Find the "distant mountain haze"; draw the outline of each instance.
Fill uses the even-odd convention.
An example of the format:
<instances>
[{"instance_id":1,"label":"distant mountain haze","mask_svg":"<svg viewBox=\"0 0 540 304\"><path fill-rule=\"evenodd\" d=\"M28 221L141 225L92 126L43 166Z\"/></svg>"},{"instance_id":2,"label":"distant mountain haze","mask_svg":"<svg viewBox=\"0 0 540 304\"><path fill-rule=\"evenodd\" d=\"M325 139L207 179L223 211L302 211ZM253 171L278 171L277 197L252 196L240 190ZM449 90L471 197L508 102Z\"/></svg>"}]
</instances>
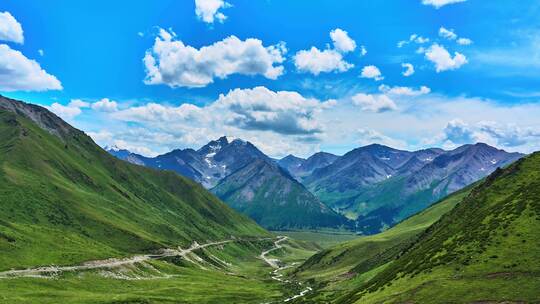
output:
<instances>
[{"instance_id":1,"label":"distant mountain haze","mask_svg":"<svg viewBox=\"0 0 540 304\"><path fill-rule=\"evenodd\" d=\"M278 200L288 196L274 183L270 190L262 190L263 185L268 187L269 176L279 177L289 185L303 186L297 189L303 194L287 202L295 201L296 205L311 201L313 206L320 206L321 201L324 207L318 211L326 215L326 207L356 222L354 229L362 233L371 234L386 229L407 217L426 208L436 201L481 179L499 167L503 167L524 156L519 153L509 153L482 143L465 145L449 151L438 148L430 148L417 151L405 151L377 144L357 148L341 156L319 151L306 159L290 155L278 160L271 159L249 142L238 139L229 142L226 136L208 143L197 151L190 149L176 150L152 159L117 149L108 150L114 155L133 163L177 172L198 182L210 189L231 206L249 215L267 228L272 228L317 227L312 220L299 220L296 226L289 220L277 221L275 216L283 211ZM264 160L265 166L255 165L259 160ZM320 223L319 227L327 227L328 221ZM337 226L347 221L341 221Z\"/></svg>"}]
</instances>

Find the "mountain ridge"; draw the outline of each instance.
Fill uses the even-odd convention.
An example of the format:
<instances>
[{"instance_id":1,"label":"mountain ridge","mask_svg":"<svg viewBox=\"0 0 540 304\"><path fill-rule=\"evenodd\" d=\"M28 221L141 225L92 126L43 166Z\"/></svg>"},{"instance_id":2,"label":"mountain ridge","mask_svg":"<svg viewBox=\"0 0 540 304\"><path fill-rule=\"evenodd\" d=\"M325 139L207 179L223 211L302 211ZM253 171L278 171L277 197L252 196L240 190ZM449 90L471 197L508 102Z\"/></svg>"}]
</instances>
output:
<instances>
[{"instance_id":1,"label":"mountain ridge","mask_svg":"<svg viewBox=\"0 0 540 304\"><path fill-rule=\"evenodd\" d=\"M498 167L507 165L520 158L523 154L506 152L483 143L476 143L462 146L450 151L434 148L410 152L375 144L355 149L334 161L331 165L316 170L303 181L307 188L329 206L343 214L350 214L350 218L358 218L358 226L366 233L375 233L425 208L442 197L459 190L486 176Z\"/></svg>"}]
</instances>

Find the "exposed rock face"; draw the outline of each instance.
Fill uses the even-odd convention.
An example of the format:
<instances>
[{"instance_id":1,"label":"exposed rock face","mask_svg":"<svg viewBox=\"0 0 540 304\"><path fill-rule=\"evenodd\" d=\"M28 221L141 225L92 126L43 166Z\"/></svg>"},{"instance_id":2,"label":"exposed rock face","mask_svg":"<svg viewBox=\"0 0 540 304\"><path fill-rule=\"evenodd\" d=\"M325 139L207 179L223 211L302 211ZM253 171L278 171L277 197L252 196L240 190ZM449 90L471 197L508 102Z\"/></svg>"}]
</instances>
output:
<instances>
[{"instance_id":1,"label":"exposed rock face","mask_svg":"<svg viewBox=\"0 0 540 304\"><path fill-rule=\"evenodd\" d=\"M7 98L0 95L0 109L7 110L23 116L31 120L44 130L61 138L64 138L68 136L82 132L72 127L57 116L43 107Z\"/></svg>"}]
</instances>

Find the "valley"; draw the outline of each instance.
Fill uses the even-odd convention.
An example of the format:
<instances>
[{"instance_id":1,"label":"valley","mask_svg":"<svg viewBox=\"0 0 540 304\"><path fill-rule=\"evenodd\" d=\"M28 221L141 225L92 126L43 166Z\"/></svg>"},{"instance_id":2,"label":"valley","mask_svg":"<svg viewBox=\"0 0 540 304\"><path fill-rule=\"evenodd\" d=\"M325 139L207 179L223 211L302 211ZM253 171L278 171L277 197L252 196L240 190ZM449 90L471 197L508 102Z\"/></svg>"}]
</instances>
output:
<instances>
[{"instance_id":1,"label":"valley","mask_svg":"<svg viewBox=\"0 0 540 304\"><path fill-rule=\"evenodd\" d=\"M177 173L117 159L97 146L83 133L42 108L11 99L0 98L0 147L2 214L0 225L0 300L5 302L80 303L373 303L411 300L434 304L443 299L486 300L490 297L535 300L538 281L536 234L538 221L538 153L526 156L510 154L483 144L464 146L452 151L400 151L382 146L363 147L341 157L318 154L311 163L324 165L304 177L298 172L307 172L306 160L288 156L284 162L275 162L247 142L222 138L200 149L223 159L235 159L243 155L256 155L235 171L221 177L210 190L229 204L224 204L202 185ZM350 185L356 176L370 189L384 188L385 200L391 200L392 177L388 177L380 184L378 175L343 173L354 169L399 171L406 167L407 174L395 177L401 180L424 180L422 172L430 169L430 181L437 180L455 191L433 203L436 191L424 203L427 207L378 232L360 229L369 217L348 220L309 191L309 180L336 171L344 181L332 176L319 179ZM419 165L411 165L426 154L436 156ZM439 292L446 285L452 285L453 296ZM471 285L487 292L471 297ZM459 173L469 175L467 183L456 177ZM275 229L271 233L256 223ZM505 163L504 168L485 166ZM363 195L376 195L366 189Z\"/></svg>"},{"instance_id":2,"label":"valley","mask_svg":"<svg viewBox=\"0 0 540 304\"><path fill-rule=\"evenodd\" d=\"M540 1L409 0L363 1L354 0L282 1L212 0L74 1L1 0L0 5L0 304L521 304L540 304L540 47Z\"/></svg>"}]
</instances>

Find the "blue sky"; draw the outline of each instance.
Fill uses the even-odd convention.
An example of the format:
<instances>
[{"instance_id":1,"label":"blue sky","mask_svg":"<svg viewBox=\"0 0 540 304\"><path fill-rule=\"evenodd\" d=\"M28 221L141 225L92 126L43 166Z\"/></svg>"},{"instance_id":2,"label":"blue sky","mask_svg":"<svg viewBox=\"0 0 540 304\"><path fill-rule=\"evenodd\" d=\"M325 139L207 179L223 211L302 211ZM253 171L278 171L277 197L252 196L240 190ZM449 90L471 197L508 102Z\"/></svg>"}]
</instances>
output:
<instances>
[{"instance_id":1,"label":"blue sky","mask_svg":"<svg viewBox=\"0 0 540 304\"><path fill-rule=\"evenodd\" d=\"M531 152L540 148L540 4L536 1L428 0L376 1L199 0L167 1L42 1L8 0L0 3L0 83L0 94L43 105L91 135L101 145L115 145L148 155L165 152L174 148L197 147L214 138L224 135L249 139L270 155L279 157L291 153L303 156L321 150L340 154L360 145L376 142L406 149L417 149L430 146L449 148L466 143L482 141L513 151Z\"/></svg>"}]
</instances>

